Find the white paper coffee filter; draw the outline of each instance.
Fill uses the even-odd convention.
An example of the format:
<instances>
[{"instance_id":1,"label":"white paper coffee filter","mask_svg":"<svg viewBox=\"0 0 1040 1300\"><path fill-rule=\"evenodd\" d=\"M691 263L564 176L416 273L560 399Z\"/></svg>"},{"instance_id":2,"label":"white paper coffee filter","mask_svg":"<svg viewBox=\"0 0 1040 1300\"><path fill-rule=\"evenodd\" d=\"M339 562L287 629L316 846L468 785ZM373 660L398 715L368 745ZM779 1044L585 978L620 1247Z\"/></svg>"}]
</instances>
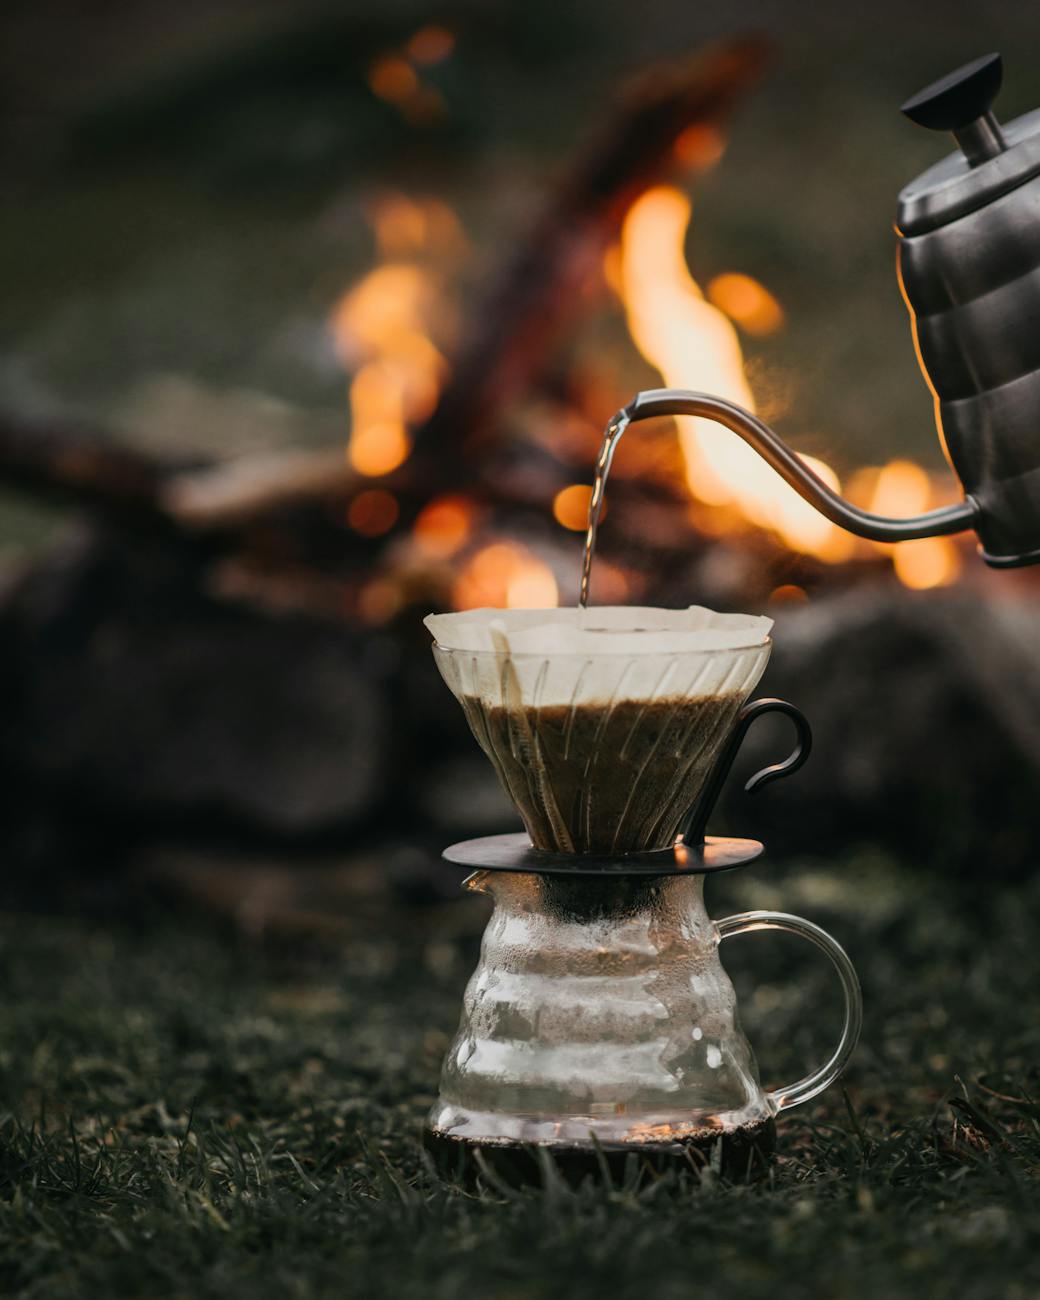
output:
<instances>
[{"instance_id":1,"label":"white paper coffee filter","mask_svg":"<svg viewBox=\"0 0 1040 1300\"><path fill-rule=\"evenodd\" d=\"M739 614L722 614L699 606L679 611L651 607L607 606L583 610L575 608L528 610L483 609L427 617L425 623L444 653L437 656L443 674L456 694L478 695L491 702L545 706L625 699L647 700L730 692L749 693L764 670L770 650L769 633L773 623L768 618Z\"/></svg>"},{"instance_id":2,"label":"white paper coffee filter","mask_svg":"<svg viewBox=\"0 0 1040 1300\"><path fill-rule=\"evenodd\" d=\"M431 615L423 620L439 645L449 649L488 651L500 649L503 636L511 653L674 653L680 651L742 648L766 643L773 621L761 616L720 613L697 605L683 610L630 606L598 606L588 609L572 607L545 609L475 609L458 613Z\"/></svg>"}]
</instances>

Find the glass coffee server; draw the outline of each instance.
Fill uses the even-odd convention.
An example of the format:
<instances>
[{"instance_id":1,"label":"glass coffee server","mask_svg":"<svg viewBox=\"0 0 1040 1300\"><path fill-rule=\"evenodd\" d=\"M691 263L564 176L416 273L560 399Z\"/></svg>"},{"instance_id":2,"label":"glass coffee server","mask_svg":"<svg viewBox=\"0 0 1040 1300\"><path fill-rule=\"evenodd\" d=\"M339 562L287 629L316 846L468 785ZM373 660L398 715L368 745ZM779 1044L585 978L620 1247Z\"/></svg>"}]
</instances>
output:
<instances>
[{"instance_id":1,"label":"glass coffee server","mask_svg":"<svg viewBox=\"0 0 1040 1300\"><path fill-rule=\"evenodd\" d=\"M429 617L438 666L525 824L526 832L471 840L448 848L446 860L472 869L465 885L493 896L494 908L465 997L459 1028L443 1065L439 1097L427 1120L425 1143L443 1169L464 1174L490 1168L510 1180L538 1178L545 1151L566 1176L626 1166L631 1157L654 1169L712 1164L731 1178L753 1177L765 1168L775 1145L775 1115L817 1095L840 1075L855 1046L861 1022L860 990L853 967L839 943L812 922L782 912L750 911L713 922L702 898L705 875L752 861L764 848L758 841L707 836L708 818L747 730L763 713L782 712L799 733L793 754L750 779L748 790L794 772L807 758L812 736L800 712L779 699L747 700L768 661L770 621L712 611L598 607L592 610L480 611ZM734 989L718 957L721 943L735 936L767 929L805 937L832 959L844 996L844 1024L837 1046L825 1064L791 1084L766 1093L738 1020Z\"/></svg>"}]
</instances>

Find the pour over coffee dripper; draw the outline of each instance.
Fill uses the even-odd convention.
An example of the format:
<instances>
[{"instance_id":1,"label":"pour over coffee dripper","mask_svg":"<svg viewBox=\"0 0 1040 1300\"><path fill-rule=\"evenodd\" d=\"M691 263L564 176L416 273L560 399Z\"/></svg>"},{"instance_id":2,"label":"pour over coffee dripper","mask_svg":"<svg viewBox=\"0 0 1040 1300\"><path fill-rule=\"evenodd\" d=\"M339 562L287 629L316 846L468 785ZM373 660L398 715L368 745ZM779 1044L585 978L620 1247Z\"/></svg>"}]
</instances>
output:
<instances>
[{"instance_id":1,"label":"pour over coffee dripper","mask_svg":"<svg viewBox=\"0 0 1040 1300\"><path fill-rule=\"evenodd\" d=\"M752 860L763 851L760 842L704 836L710 812L748 727L767 711L782 711L795 722L799 741L790 757L751 778L749 790L797 770L808 755L811 734L801 713L781 700L746 701L768 660L770 621L739 615L600 607L592 610L479 611L428 618L438 664L529 831L469 841L446 850L446 860L476 869L465 884L492 895L495 905L424 1135L440 1163L461 1173L486 1160L507 1177L537 1177L539 1148L546 1148L564 1171L580 1175L634 1154L654 1165L712 1159L730 1176L745 1176L762 1168L774 1145L776 1113L816 1096L840 1074L858 1038L861 1013L858 980L842 947L811 922L781 912L755 911L712 922L704 909L703 875ZM752 1052L737 1021L734 990L718 958L723 938L766 928L800 934L828 953L838 973L846 1005L842 1035L827 1064L789 1086L763 1092Z\"/></svg>"}]
</instances>

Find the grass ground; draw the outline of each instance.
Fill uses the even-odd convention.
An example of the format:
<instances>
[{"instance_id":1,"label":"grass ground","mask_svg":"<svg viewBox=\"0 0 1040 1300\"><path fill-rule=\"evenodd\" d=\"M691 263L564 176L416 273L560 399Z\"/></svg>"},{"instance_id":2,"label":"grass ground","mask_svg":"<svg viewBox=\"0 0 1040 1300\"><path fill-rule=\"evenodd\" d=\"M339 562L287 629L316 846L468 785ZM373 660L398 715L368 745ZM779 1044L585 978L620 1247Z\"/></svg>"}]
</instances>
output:
<instances>
[{"instance_id":1,"label":"grass ground","mask_svg":"<svg viewBox=\"0 0 1040 1300\"><path fill-rule=\"evenodd\" d=\"M862 858L836 869L790 868L779 885L735 877L712 899L715 914L753 902L807 911L846 939L862 973L869 1015L844 1099L839 1089L781 1123L781 1156L767 1185L749 1189L716 1183L592 1186L474 1194L440 1183L424 1165L416 1137L473 955L481 917L453 905L386 918L385 926L330 941L250 942L198 920L158 917L108 923L9 915L0 923L3 1000L0 1020L0 1291L11 1296L223 1296L567 1297L802 1296L1028 1297L1040 1293L1040 1102L1033 1101L1039 1031L1035 929L1040 883L982 893L978 882L923 881L884 862ZM833 1026L826 971L783 939L756 939L727 953L767 1081L797 1071L822 1051Z\"/></svg>"}]
</instances>

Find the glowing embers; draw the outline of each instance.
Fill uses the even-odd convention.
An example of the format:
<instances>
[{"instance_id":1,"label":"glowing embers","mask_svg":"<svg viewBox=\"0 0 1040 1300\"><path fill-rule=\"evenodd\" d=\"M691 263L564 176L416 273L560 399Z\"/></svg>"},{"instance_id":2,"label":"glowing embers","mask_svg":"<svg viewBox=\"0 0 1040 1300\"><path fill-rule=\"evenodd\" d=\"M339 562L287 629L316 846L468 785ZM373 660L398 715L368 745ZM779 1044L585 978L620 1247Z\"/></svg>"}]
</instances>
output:
<instances>
[{"instance_id":1,"label":"glowing embers","mask_svg":"<svg viewBox=\"0 0 1040 1300\"><path fill-rule=\"evenodd\" d=\"M445 559L455 554L469 539L475 520L476 512L472 503L462 495L445 495L435 499L425 506L416 520L413 531L413 539L420 552L428 558Z\"/></svg>"},{"instance_id":2,"label":"glowing embers","mask_svg":"<svg viewBox=\"0 0 1040 1300\"><path fill-rule=\"evenodd\" d=\"M768 335L779 329L784 324L784 313L777 299L761 284L750 276L739 273L726 273L714 277L707 286L707 296L712 303L750 335Z\"/></svg>"},{"instance_id":3,"label":"glowing embers","mask_svg":"<svg viewBox=\"0 0 1040 1300\"><path fill-rule=\"evenodd\" d=\"M558 603L558 587L552 569L525 546L515 541L496 541L478 551L465 562L454 586L452 603L456 609L487 607L526 608L556 607Z\"/></svg>"},{"instance_id":4,"label":"glowing embers","mask_svg":"<svg viewBox=\"0 0 1040 1300\"><path fill-rule=\"evenodd\" d=\"M363 536L372 538L381 536L389 531L397 520L399 513L398 503L393 495L381 489L371 489L362 492L353 498L348 507L347 518L349 525L357 532Z\"/></svg>"},{"instance_id":5,"label":"glowing embers","mask_svg":"<svg viewBox=\"0 0 1040 1300\"><path fill-rule=\"evenodd\" d=\"M417 30L402 48L386 52L375 59L368 68L368 84L374 96L394 106L411 126L424 126L442 119L448 112L447 102L440 91L423 78L421 71L441 63L450 57L455 47L455 36L448 28L435 24L429 24Z\"/></svg>"},{"instance_id":6,"label":"glowing embers","mask_svg":"<svg viewBox=\"0 0 1040 1300\"><path fill-rule=\"evenodd\" d=\"M915 589L925 589L949 584L956 580L962 568L961 554L953 540L947 537L933 537L903 542L895 546L873 545L879 550L890 554L896 575L905 586ZM894 460L877 472L868 508L874 512L898 517L917 515L941 503L935 498L930 477L919 465L905 460Z\"/></svg>"},{"instance_id":7,"label":"glowing embers","mask_svg":"<svg viewBox=\"0 0 1040 1300\"><path fill-rule=\"evenodd\" d=\"M557 522L567 530L583 532L587 527L591 488L584 484L573 484L560 490L553 499L553 515ZM603 516L607 511L604 505Z\"/></svg>"}]
</instances>

